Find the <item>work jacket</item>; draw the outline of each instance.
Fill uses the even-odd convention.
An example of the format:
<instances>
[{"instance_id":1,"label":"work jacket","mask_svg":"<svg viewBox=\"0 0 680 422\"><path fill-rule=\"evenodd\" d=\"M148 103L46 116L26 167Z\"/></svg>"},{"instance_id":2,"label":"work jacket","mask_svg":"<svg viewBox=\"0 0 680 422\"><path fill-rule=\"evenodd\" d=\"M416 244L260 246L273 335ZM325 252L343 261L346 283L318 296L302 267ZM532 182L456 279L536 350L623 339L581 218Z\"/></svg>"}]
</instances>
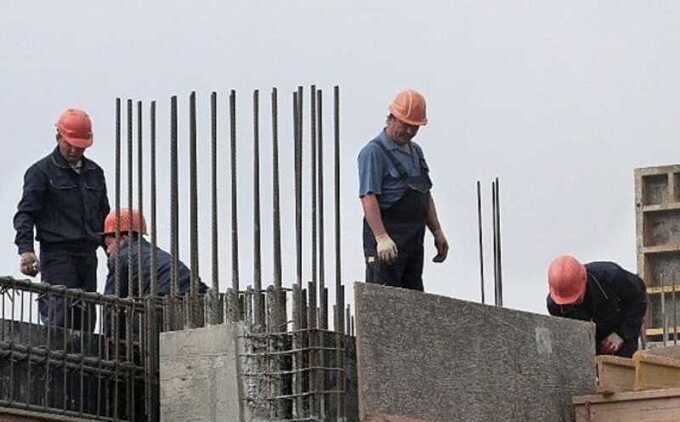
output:
<instances>
[{"instance_id":1,"label":"work jacket","mask_svg":"<svg viewBox=\"0 0 680 422\"><path fill-rule=\"evenodd\" d=\"M132 237L122 241L118 254L120 274L120 297L128 297L128 285L130 274L132 274L133 290L134 296L138 296L139 283L138 250L138 238ZM171 291L171 280L172 256L156 246L156 272L159 295L169 295ZM150 294L151 276L151 256L154 249L152 245L142 237L141 242L142 281L143 295ZM178 267L178 295L189 291L191 275L189 268L180 261ZM115 295L115 256L109 256L107 264L109 271L105 288L105 294ZM207 287L199 281L198 292L203 293L207 291ZM132 262L130 273L128 268L130 257Z\"/></svg>"},{"instance_id":2,"label":"work jacket","mask_svg":"<svg viewBox=\"0 0 680 422\"><path fill-rule=\"evenodd\" d=\"M629 272L612 262L594 262L585 265L587 272L587 285L585 297L582 303L574 305L557 305L548 294L547 303L548 311L552 315L590 321L596 323L596 340L598 344L611 333L615 332L627 342L636 342L639 336L642 323L647 307L647 297L644 282L636 275Z\"/></svg>"},{"instance_id":3,"label":"work jacket","mask_svg":"<svg viewBox=\"0 0 680 422\"><path fill-rule=\"evenodd\" d=\"M52 153L37 162L27 170L24 177L23 194L14 217L15 239L19 254L34 250L34 226L36 230L36 239L41 242L41 248L47 249L52 245L79 251L95 250L102 242L101 232L105 218L110 210L103 170L93 161L83 157L80 173L74 170L63 157L57 147Z\"/></svg>"}]
</instances>

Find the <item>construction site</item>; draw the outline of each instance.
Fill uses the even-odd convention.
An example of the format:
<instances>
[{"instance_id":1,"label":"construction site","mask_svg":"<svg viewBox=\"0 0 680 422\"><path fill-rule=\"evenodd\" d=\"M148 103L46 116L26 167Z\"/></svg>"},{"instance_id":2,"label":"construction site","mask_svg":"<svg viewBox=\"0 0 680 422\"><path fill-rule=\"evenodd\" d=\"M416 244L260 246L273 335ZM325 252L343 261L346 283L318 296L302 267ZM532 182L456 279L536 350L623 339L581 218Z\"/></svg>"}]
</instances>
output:
<instances>
[{"instance_id":1,"label":"construction site","mask_svg":"<svg viewBox=\"0 0 680 422\"><path fill-rule=\"evenodd\" d=\"M110 5L71 11L53 4L32 19L21 4L0 6L1 46L10 58L0 107L7 125L0 261L0 421L15 422L680 422L680 165L674 155L677 52L680 7L562 4L504 4L392 5L307 4L263 5L237 1L232 5L190 6L158 2L120 11Z\"/></svg>"}]
</instances>

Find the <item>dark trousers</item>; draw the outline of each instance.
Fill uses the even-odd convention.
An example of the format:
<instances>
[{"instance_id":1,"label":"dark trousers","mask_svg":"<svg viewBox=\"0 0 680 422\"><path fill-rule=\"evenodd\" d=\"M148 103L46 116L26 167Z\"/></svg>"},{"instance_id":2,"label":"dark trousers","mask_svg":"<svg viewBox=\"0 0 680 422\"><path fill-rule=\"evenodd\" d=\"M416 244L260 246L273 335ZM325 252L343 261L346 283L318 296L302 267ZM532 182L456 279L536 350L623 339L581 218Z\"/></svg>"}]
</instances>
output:
<instances>
[{"instance_id":1,"label":"dark trousers","mask_svg":"<svg viewBox=\"0 0 680 422\"><path fill-rule=\"evenodd\" d=\"M366 262L366 282L379 284L388 286L404 288L423 291L423 286L422 275L424 259L424 248L418 250L405 252L400 251L395 262L389 265L379 263L374 257L371 262Z\"/></svg>"},{"instance_id":2,"label":"dark trousers","mask_svg":"<svg viewBox=\"0 0 680 422\"><path fill-rule=\"evenodd\" d=\"M41 250L40 259L40 268L42 281L51 285L61 285L71 289L80 289L91 292L95 292L97 288L97 257L95 251L77 252L55 249ZM43 323L59 327L69 328L91 332L95 330L96 316L94 306L86 306L73 298L58 294L51 293L40 298L38 303L40 318Z\"/></svg>"}]
</instances>

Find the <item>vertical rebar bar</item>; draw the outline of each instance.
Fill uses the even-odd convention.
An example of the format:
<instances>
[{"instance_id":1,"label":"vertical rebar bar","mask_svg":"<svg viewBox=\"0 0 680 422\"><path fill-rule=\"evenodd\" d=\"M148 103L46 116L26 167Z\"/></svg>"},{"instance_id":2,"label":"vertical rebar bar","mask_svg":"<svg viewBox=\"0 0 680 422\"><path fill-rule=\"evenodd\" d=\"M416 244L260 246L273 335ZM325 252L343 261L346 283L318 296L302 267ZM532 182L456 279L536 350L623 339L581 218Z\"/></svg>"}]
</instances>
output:
<instances>
[{"instance_id":1,"label":"vertical rebar bar","mask_svg":"<svg viewBox=\"0 0 680 422\"><path fill-rule=\"evenodd\" d=\"M667 316L665 302L665 291L666 289L665 280L662 280L661 289L661 303L662 325L662 342L664 347L667 346L668 339L668 335Z\"/></svg>"},{"instance_id":2,"label":"vertical rebar bar","mask_svg":"<svg viewBox=\"0 0 680 422\"><path fill-rule=\"evenodd\" d=\"M316 89L315 85L311 85L310 90L310 136L311 194L311 272L311 279L315 288L317 280L317 273L318 269L317 264L318 260L317 249L317 165L316 124ZM316 296L317 292L310 289L308 294ZM319 166L322 164L319 161Z\"/></svg>"},{"instance_id":3,"label":"vertical rebar bar","mask_svg":"<svg viewBox=\"0 0 680 422\"><path fill-rule=\"evenodd\" d=\"M261 265L261 233L260 226L261 222L260 203L260 156L259 123L259 90L254 90L253 95L253 185L253 256L254 309L254 322L256 327L261 328L264 322L264 308L262 288Z\"/></svg>"},{"instance_id":4,"label":"vertical rebar bar","mask_svg":"<svg viewBox=\"0 0 680 422\"><path fill-rule=\"evenodd\" d=\"M342 283L341 266L341 247L340 204L340 116L340 99L339 86L334 86L334 150L335 194L335 241L336 263L336 304L340 296L339 290Z\"/></svg>"},{"instance_id":5,"label":"vertical rebar bar","mask_svg":"<svg viewBox=\"0 0 680 422\"><path fill-rule=\"evenodd\" d=\"M342 318L343 308L344 292L342 291L341 264L341 244L340 221L340 101L339 86L334 86L334 133L335 155L335 208L336 266L336 304L340 305L338 318L341 325L341 332L344 332L343 325L343 316Z\"/></svg>"},{"instance_id":6,"label":"vertical rebar bar","mask_svg":"<svg viewBox=\"0 0 680 422\"><path fill-rule=\"evenodd\" d=\"M672 297L673 319L673 339L674 345L677 345L677 332L678 334L677 325L677 309L676 304L677 306L676 299L676 281L675 276L673 276L672 285Z\"/></svg>"},{"instance_id":7,"label":"vertical rebar bar","mask_svg":"<svg viewBox=\"0 0 680 422\"><path fill-rule=\"evenodd\" d=\"M211 249L212 271L212 288L216 295L219 291L219 254L218 231L218 204L217 181L217 114L217 93L212 91L211 98L211 204L212 216L211 237L212 245Z\"/></svg>"},{"instance_id":8,"label":"vertical rebar bar","mask_svg":"<svg viewBox=\"0 0 680 422\"><path fill-rule=\"evenodd\" d=\"M235 90L231 90L229 98L230 126L230 133L231 149L230 153L231 171L231 203L232 257L232 289L237 292L239 291L238 234L237 201L237 195L236 140L236 94Z\"/></svg>"},{"instance_id":9,"label":"vertical rebar bar","mask_svg":"<svg viewBox=\"0 0 680 422\"><path fill-rule=\"evenodd\" d=\"M298 255L297 259L298 265L297 282L301 287L303 284L303 240L302 234L303 226L303 149L303 87L299 86L297 90L297 117L296 121L297 133L297 147L298 151L297 158L297 170L296 178L297 182L296 199L296 225L297 229Z\"/></svg>"},{"instance_id":10,"label":"vertical rebar bar","mask_svg":"<svg viewBox=\"0 0 680 422\"><path fill-rule=\"evenodd\" d=\"M137 101L137 156L138 190L137 194L138 204L137 208L140 215L144 216L143 197L143 171L144 167L143 156L143 139L142 106L142 101ZM143 233L139 232L137 238L137 252L138 290L140 298L144 294L143 260L141 259L142 253L142 247Z\"/></svg>"},{"instance_id":11,"label":"vertical rebar bar","mask_svg":"<svg viewBox=\"0 0 680 422\"><path fill-rule=\"evenodd\" d=\"M496 214L497 210L496 205L496 196L495 183L493 180L491 185L492 195L492 215L493 249L493 257L494 279L494 303L496 306L500 306L498 302L498 277L497 236L497 223Z\"/></svg>"},{"instance_id":12,"label":"vertical rebar bar","mask_svg":"<svg viewBox=\"0 0 680 422\"><path fill-rule=\"evenodd\" d=\"M320 89L316 91L316 114L315 118L317 122L316 127L317 132L316 139L318 145L317 149L318 175L318 213L319 225L318 229L319 245L319 287L320 296L326 286L325 281L325 237L324 214L324 188L323 165L323 93ZM327 304L320 300L321 304L320 320L322 321L321 326L327 328L328 313Z\"/></svg>"},{"instance_id":13,"label":"vertical rebar bar","mask_svg":"<svg viewBox=\"0 0 680 422\"><path fill-rule=\"evenodd\" d=\"M120 98L116 98L115 127L115 203L116 225L115 238L116 244L120 244L120 208L121 186L121 102ZM114 261L115 272L114 277L114 293L116 296L120 296L120 259L119 254L115 254Z\"/></svg>"},{"instance_id":14,"label":"vertical rebar bar","mask_svg":"<svg viewBox=\"0 0 680 422\"><path fill-rule=\"evenodd\" d=\"M171 278L171 294L172 298L171 303L174 304L174 300L179 291L179 230L178 232L179 218L178 171L178 124L177 96L171 96L171 127L170 152L171 172L170 185L171 207L171 253L172 257Z\"/></svg>"},{"instance_id":15,"label":"vertical rebar bar","mask_svg":"<svg viewBox=\"0 0 680 422\"><path fill-rule=\"evenodd\" d=\"M157 249L157 199L156 160L156 102L152 100L150 108L150 196L151 194L150 203L150 234L152 250L150 261L150 293L153 298L158 295L158 291L157 264L158 260Z\"/></svg>"},{"instance_id":16,"label":"vertical rebar bar","mask_svg":"<svg viewBox=\"0 0 680 422\"><path fill-rule=\"evenodd\" d=\"M301 281L302 262L301 241L301 211L300 196L301 190L299 180L299 173L300 171L298 166L300 153L299 148L298 118L299 108L298 92L293 92L293 129L294 151L294 177L295 185L294 189L295 197L295 233L296 245L295 249L296 253L296 283L299 285Z\"/></svg>"},{"instance_id":17,"label":"vertical rebar bar","mask_svg":"<svg viewBox=\"0 0 680 422\"><path fill-rule=\"evenodd\" d=\"M190 154L189 158L190 172L190 256L191 263L190 276L190 294L193 300L196 296L198 291L199 275L199 245L198 222L198 188L197 165L197 139L196 96L196 92L191 92L189 100L190 109L189 124L190 122L189 134Z\"/></svg>"},{"instance_id":18,"label":"vertical rebar bar","mask_svg":"<svg viewBox=\"0 0 680 422\"><path fill-rule=\"evenodd\" d=\"M481 182L477 180L477 202L478 224L478 234L479 252L480 274L481 303L484 304L485 302L485 296L484 269L483 246L483 233L482 218L481 195Z\"/></svg>"},{"instance_id":19,"label":"vertical rebar bar","mask_svg":"<svg viewBox=\"0 0 680 422\"><path fill-rule=\"evenodd\" d=\"M133 206L133 124L133 103L131 99L127 99L127 157L128 195L128 213L132 212ZM133 276L133 260L134 254L132 253L133 249L132 238L132 224L128 225L127 236L128 247L130 251L128 255L128 276L127 285L128 297L133 297L135 289Z\"/></svg>"},{"instance_id":20,"label":"vertical rebar bar","mask_svg":"<svg viewBox=\"0 0 680 422\"><path fill-rule=\"evenodd\" d=\"M498 302L499 306L503 307L503 288L502 265L502 250L501 227L501 219L499 178L496 176L495 183L496 209L496 232L497 244L498 278Z\"/></svg>"},{"instance_id":21,"label":"vertical rebar bar","mask_svg":"<svg viewBox=\"0 0 680 422\"><path fill-rule=\"evenodd\" d=\"M278 108L277 89L273 88L271 94L272 126L272 170L273 174L272 178L273 206L273 243L274 279L274 286L279 290L282 285L281 244L280 204L279 197L279 164L278 141Z\"/></svg>"}]
</instances>

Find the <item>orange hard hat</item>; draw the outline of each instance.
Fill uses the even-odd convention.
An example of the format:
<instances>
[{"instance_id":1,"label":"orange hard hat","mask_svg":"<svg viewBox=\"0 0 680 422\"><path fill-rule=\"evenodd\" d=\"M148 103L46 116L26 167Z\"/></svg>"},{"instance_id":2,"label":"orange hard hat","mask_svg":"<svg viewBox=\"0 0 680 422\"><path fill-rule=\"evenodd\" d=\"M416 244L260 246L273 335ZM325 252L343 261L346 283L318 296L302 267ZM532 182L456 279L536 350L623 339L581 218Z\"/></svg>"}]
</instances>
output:
<instances>
[{"instance_id":1,"label":"orange hard hat","mask_svg":"<svg viewBox=\"0 0 680 422\"><path fill-rule=\"evenodd\" d=\"M147 234L145 220L142 214L136 209L131 210L127 209L120 209L120 232L124 234L130 231L143 234ZM104 235L116 234L116 211L112 210L105 219L104 226Z\"/></svg>"},{"instance_id":2,"label":"orange hard hat","mask_svg":"<svg viewBox=\"0 0 680 422\"><path fill-rule=\"evenodd\" d=\"M69 108L62 113L56 125L58 132L66 142L75 147L82 148L89 148L93 143L92 125L89 116L84 111L77 109Z\"/></svg>"},{"instance_id":3,"label":"orange hard hat","mask_svg":"<svg viewBox=\"0 0 680 422\"><path fill-rule=\"evenodd\" d=\"M587 274L585 266L572 256L563 255L554 259L550 265L548 273L550 294L553 301L559 305L573 304L579 302L585 294L586 290Z\"/></svg>"},{"instance_id":4,"label":"orange hard hat","mask_svg":"<svg viewBox=\"0 0 680 422\"><path fill-rule=\"evenodd\" d=\"M423 126L427 124L426 109L426 102L423 95L414 90L409 89L399 93L390 105L389 108L389 112L396 118L404 123L416 126Z\"/></svg>"}]
</instances>

